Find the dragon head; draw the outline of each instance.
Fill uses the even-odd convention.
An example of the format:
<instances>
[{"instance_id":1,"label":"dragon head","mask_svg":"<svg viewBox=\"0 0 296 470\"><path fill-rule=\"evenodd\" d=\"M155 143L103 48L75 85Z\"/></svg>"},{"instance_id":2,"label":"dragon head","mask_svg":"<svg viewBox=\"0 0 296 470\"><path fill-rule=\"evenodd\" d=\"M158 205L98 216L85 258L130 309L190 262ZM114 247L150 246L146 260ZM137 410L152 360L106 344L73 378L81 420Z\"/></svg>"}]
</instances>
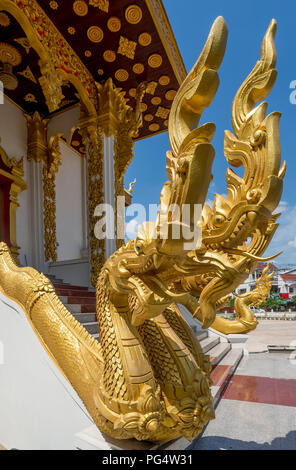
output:
<instances>
[{"instance_id":1,"label":"dragon head","mask_svg":"<svg viewBox=\"0 0 296 470\"><path fill-rule=\"evenodd\" d=\"M280 201L286 164L281 165L279 126L280 114L276 112L266 116L267 105L264 101L256 107L256 103L266 98L276 79L276 55L274 41L277 23L273 19L264 38L261 51L261 57L236 94L232 108L233 133L225 131L224 149L227 162L234 167L244 166L244 174L241 178L231 169L227 169L227 196L216 195L212 208L205 203L209 185L212 178L212 165L215 153L211 143L216 127L212 122L197 127L202 113L212 101L219 85L218 70L225 51L227 36L227 29L223 18L219 16L213 25L203 50L197 62L181 86L173 102L169 120L169 135L171 150L167 154L167 173L169 181L164 184L161 194L158 217L155 223L147 222L139 230L136 240L129 244L134 255L124 261L128 275L137 276L130 282L134 290L139 292L138 301L142 306L134 322L138 323L153 315L157 315L161 310L160 304L168 305L173 301L185 302L189 292L200 295L200 315L204 327L208 327L215 320L217 304L247 278L259 260L270 259L261 257L270 242L277 227L276 221L279 215L273 213ZM138 282L140 287L134 288Z\"/></svg>"}]
</instances>

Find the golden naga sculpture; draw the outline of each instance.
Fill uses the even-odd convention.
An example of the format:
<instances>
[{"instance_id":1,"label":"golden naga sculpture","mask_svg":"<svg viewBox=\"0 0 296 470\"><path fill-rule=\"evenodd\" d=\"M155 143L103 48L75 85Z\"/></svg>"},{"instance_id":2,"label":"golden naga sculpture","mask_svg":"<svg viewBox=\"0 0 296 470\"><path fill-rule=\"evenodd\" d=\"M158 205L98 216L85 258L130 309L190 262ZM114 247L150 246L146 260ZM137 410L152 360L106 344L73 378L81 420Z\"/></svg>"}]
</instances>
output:
<instances>
[{"instance_id":1,"label":"golden naga sculpture","mask_svg":"<svg viewBox=\"0 0 296 470\"><path fill-rule=\"evenodd\" d=\"M266 102L255 107L257 101L265 98L271 89L276 77L274 39L276 24L272 21L263 42L261 58L236 95L232 111L234 135L227 131L225 135L225 154L230 165L237 167L243 165L246 173L242 179L229 169L227 173L228 197L216 195L213 208L204 205L210 181L214 150L211 143L215 130L214 123L197 126L203 110L211 103L219 84L217 71L223 58L227 39L227 29L222 17L215 21L200 57L176 95L170 115L169 130L171 150L167 155L167 172L169 179L162 189L157 223L145 222L135 239L119 249L107 260L100 273L97 286L97 317L100 333L100 344L89 335L59 301L50 282L31 268L16 268L5 244L0 244L0 285L5 294L22 305L36 333L44 346L76 390L100 430L115 438L163 442L182 436L190 440L198 435L209 420L215 418L210 387L210 358L204 355L192 331L178 310L176 303L183 305L207 327L211 325L220 331L245 332L255 327L256 321L247 305L249 301L237 300L239 317L233 322L216 316L216 312L228 298L229 294L253 271L276 230L278 214L272 215L280 200L285 166L280 167L279 112L265 117ZM196 226L195 207L204 206L201 226Z\"/></svg>"}]
</instances>

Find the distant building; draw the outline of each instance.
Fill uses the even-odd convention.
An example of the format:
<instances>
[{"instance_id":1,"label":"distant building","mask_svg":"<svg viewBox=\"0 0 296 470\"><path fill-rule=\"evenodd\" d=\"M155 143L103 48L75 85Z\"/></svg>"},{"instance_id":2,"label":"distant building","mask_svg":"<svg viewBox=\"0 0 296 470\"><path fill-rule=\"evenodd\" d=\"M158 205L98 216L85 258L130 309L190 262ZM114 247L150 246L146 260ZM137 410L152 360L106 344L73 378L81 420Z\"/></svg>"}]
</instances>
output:
<instances>
[{"instance_id":1,"label":"distant building","mask_svg":"<svg viewBox=\"0 0 296 470\"><path fill-rule=\"evenodd\" d=\"M271 294L277 294L286 299L289 299L295 295L296 295L296 268L292 269L289 267L284 267L280 268L269 262L270 271L274 272L272 280ZM235 292L240 295L252 291L256 286L256 282L260 277L264 268L266 267L267 263L259 262L254 272L247 278L245 282L238 287Z\"/></svg>"}]
</instances>

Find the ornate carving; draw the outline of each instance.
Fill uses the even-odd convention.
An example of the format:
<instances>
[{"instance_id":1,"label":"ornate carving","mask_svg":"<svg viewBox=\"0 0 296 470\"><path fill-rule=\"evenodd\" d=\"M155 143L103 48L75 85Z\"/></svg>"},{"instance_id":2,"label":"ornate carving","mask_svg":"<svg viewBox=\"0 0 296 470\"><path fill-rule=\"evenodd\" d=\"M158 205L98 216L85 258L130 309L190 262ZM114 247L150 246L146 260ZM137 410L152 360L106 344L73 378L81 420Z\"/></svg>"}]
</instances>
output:
<instances>
[{"instance_id":1,"label":"ornate carving","mask_svg":"<svg viewBox=\"0 0 296 470\"><path fill-rule=\"evenodd\" d=\"M148 61L148 65L152 68L156 68L160 67L163 61L163 60L160 54L153 54L149 56Z\"/></svg>"},{"instance_id":2,"label":"ornate carving","mask_svg":"<svg viewBox=\"0 0 296 470\"><path fill-rule=\"evenodd\" d=\"M25 70L18 72L18 74L19 74L30 80L35 83L37 83L37 81L32 72L29 66L27 66Z\"/></svg>"},{"instance_id":3,"label":"ornate carving","mask_svg":"<svg viewBox=\"0 0 296 470\"><path fill-rule=\"evenodd\" d=\"M90 41L97 43L101 42L104 36L103 30L100 27L96 26L92 26L88 28L87 35Z\"/></svg>"},{"instance_id":4,"label":"ornate carving","mask_svg":"<svg viewBox=\"0 0 296 470\"><path fill-rule=\"evenodd\" d=\"M29 54L31 46L29 41L27 37L24 37L20 38L15 38L14 41L21 45L26 51L27 54Z\"/></svg>"},{"instance_id":5,"label":"ornate carving","mask_svg":"<svg viewBox=\"0 0 296 470\"><path fill-rule=\"evenodd\" d=\"M58 134L50 138L49 143L47 141L47 128L48 120L42 119L39 113L35 112L32 116L26 115L28 128L28 134L27 157L29 161L33 160L37 163L43 162L43 184L44 222L44 236L45 260L57 262L56 224L56 203L55 176L61 163L61 156L59 144L60 138L64 137L63 134Z\"/></svg>"},{"instance_id":6,"label":"ornate carving","mask_svg":"<svg viewBox=\"0 0 296 470\"><path fill-rule=\"evenodd\" d=\"M27 121L27 128L28 132L27 143L27 156L29 162L33 160L37 162L47 161L48 150L47 137L47 128L48 120L41 118L40 114L36 111L32 116L25 114Z\"/></svg>"},{"instance_id":7,"label":"ornate carving","mask_svg":"<svg viewBox=\"0 0 296 470\"><path fill-rule=\"evenodd\" d=\"M117 80L121 82L127 81L129 77L129 73L124 69L118 69L115 73L114 75L116 79Z\"/></svg>"},{"instance_id":8,"label":"ornate carving","mask_svg":"<svg viewBox=\"0 0 296 470\"><path fill-rule=\"evenodd\" d=\"M40 84L42 88L43 92L49 112L53 112L59 108L60 104L64 97L62 91L63 77L61 71L56 69L52 62L42 63L41 68L42 75L39 79Z\"/></svg>"},{"instance_id":9,"label":"ornate carving","mask_svg":"<svg viewBox=\"0 0 296 470\"><path fill-rule=\"evenodd\" d=\"M122 36L120 36L118 51L117 50L118 53L131 59L134 59L137 43L126 38Z\"/></svg>"},{"instance_id":10,"label":"ornate carving","mask_svg":"<svg viewBox=\"0 0 296 470\"><path fill-rule=\"evenodd\" d=\"M58 107L62 99L62 93L61 89L62 81L62 76L71 81L78 90L84 102L89 102L91 107L96 106L96 94L95 83L92 76L79 58L74 52L65 39L50 20L40 7L36 0L13 0L9 1L5 0L1 0L1 6L14 16L15 15L26 33L31 45L40 56L40 67L42 75L40 81L50 112L55 111ZM86 3L84 2L74 2L77 3Z\"/></svg>"},{"instance_id":11,"label":"ornate carving","mask_svg":"<svg viewBox=\"0 0 296 470\"><path fill-rule=\"evenodd\" d=\"M96 7L97 7L103 11L107 13L108 13L109 9L109 0L89 0L89 5Z\"/></svg>"},{"instance_id":12,"label":"ornate carving","mask_svg":"<svg viewBox=\"0 0 296 470\"><path fill-rule=\"evenodd\" d=\"M95 287L99 273L105 261L105 240L98 240L95 235L94 231L97 220L94 215L96 207L100 204L104 203L104 186L103 173L104 147L102 131L101 125L98 125L98 119L96 115L91 116L82 105L79 124L80 133L85 147L88 147L88 203L89 225L89 243L90 251L91 273L91 283Z\"/></svg>"},{"instance_id":13,"label":"ornate carving","mask_svg":"<svg viewBox=\"0 0 296 470\"><path fill-rule=\"evenodd\" d=\"M113 16L108 19L107 24L108 29L112 32L118 32L121 28L121 22L119 18Z\"/></svg>"}]
</instances>

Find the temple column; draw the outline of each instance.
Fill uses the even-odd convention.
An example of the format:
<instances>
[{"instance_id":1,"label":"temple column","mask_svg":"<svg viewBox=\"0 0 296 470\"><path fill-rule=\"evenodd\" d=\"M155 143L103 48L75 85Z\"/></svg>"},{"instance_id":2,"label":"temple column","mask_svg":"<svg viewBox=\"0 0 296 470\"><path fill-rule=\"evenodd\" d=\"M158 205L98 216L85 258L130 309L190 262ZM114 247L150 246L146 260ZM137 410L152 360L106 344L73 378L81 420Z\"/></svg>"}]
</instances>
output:
<instances>
[{"instance_id":1,"label":"temple column","mask_svg":"<svg viewBox=\"0 0 296 470\"><path fill-rule=\"evenodd\" d=\"M123 181L125 172L133 157L134 138L141 123L140 104L145 92L145 84L140 84L137 93L135 110L128 106L125 94L122 90L114 86L111 78L103 85L97 84L99 105L97 116L88 115L86 109L81 106L81 113L79 125L80 132L83 136L85 143L89 142L88 151L88 186L89 212L88 216L89 224L89 238L91 273L91 283L95 286L98 274L104 263L116 249L125 242L121 233L121 239L117 238L116 228L117 214L117 196L124 196ZM109 204L113 209L112 222L110 219L110 227L114 226L115 238L109 235L102 239L96 238L95 229L100 220L102 225L102 216L111 217L110 212L103 214L97 215L96 208L102 204Z\"/></svg>"},{"instance_id":2,"label":"temple column","mask_svg":"<svg viewBox=\"0 0 296 470\"><path fill-rule=\"evenodd\" d=\"M115 196L115 186L114 163L114 135L108 137L104 135L104 169L103 167L104 175L104 203L112 207L115 215L115 203L116 205ZM115 250L116 252L116 242L115 238L106 237L105 242L105 256L107 260ZM111 220L107 222L112 225L115 221ZM107 217L112 214L107 213Z\"/></svg>"},{"instance_id":3,"label":"temple column","mask_svg":"<svg viewBox=\"0 0 296 470\"><path fill-rule=\"evenodd\" d=\"M31 233L33 250L32 251L32 263L35 269L41 272L46 272L46 266L44 252L44 235L43 212L43 191L42 168L41 162L31 161L29 168L29 180L30 202L31 211L30 216Z\"/></svg>"}]
</instances>

